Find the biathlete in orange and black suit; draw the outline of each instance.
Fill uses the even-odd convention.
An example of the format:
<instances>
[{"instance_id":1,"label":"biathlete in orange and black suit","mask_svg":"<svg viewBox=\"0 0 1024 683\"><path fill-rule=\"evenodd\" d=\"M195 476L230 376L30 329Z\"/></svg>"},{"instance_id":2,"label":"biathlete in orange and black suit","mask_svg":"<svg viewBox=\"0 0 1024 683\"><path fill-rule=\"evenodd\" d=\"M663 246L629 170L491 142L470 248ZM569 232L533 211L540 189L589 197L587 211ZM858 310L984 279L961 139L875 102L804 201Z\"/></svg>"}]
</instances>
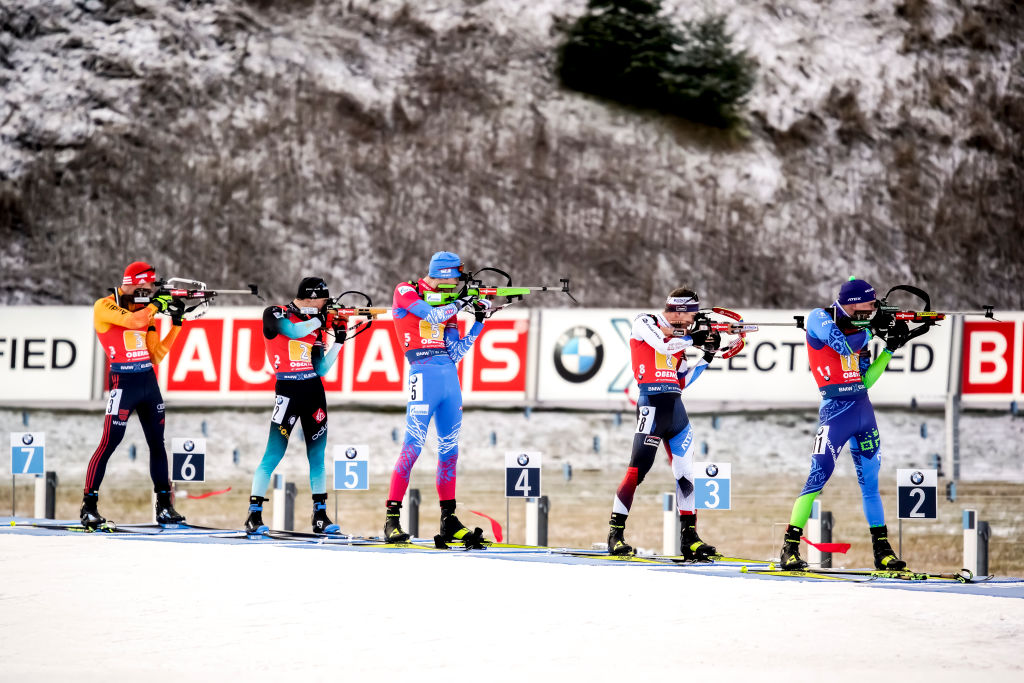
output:
<instances>
[{"instance_id":1,"label":"biathlete in orange and black suit","mask_svg":"<svg viewBox=\"0 0 1024 683\"><path fill-rule=\"evenodd\" d=\"M185 518L174 510L171 499L168 465L164 442L165 408L154 370L155 364L161 362L173 345L181 329L184 311L183 303L165 295L151 297L156 276L154 267L144 262L134 262L125 269L121 287L112 295L99 299L94 306L94 327L109 364L108 393L102 438L88 464L82 507L80 513L82 525L93 529L107 521L97 512L98 494L108 460L123 438L129 416L133 411L138 414L150 453L150 474L157 497L157 521L161 523L181 523ZM154 324L154 317L161 312L169 313L172 321L170 332L161 340ZM137 298L150 303L134 303Z\"/></svg>"}]
</instances>

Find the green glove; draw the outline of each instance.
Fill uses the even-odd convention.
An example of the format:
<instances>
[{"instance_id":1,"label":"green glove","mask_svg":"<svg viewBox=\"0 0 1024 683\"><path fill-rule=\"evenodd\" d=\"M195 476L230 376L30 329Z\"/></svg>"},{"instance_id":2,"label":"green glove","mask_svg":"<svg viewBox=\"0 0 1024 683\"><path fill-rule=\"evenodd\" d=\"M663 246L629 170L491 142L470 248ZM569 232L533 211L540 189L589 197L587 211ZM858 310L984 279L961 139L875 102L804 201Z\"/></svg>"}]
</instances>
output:
<instances>
[{"instance_id":1,"label":"green glove","mask_svg":"<svg viewBox=\"0 0 1024 683\"><path fill-rule=\"evenodd\" d=\"M172 301L172 296L164 294L155 297L151 300L151 304L156 305L159 312L165 312L168 308Z\"/></svg>"}]
</instances>

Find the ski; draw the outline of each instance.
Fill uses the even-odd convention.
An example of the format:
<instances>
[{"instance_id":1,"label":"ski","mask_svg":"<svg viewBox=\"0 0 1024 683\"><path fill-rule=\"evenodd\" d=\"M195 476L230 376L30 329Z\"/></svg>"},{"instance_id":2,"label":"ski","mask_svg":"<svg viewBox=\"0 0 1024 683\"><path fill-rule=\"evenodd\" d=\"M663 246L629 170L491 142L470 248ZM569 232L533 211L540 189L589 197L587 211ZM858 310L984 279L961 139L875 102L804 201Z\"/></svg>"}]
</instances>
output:
<instances>
[{"instance_id":1,"label":"ski","mask_svg":"<svg viewBox=\"0 0 1024 683\"><path fill-rule=\"evenodd\" d=\"M789 570L765 569L744 567L743 571L751 573L764 573L776 575L794 575L790 572L798 572L805 574L811 573L826 576L863 576L872 579L891 579L911 581L925 581L929 580L942 581L949 581L961 583L971 583L976 582L973 573L965 569L958 572L944 573L938 573L916 572L908 570L880 570L829 568L812 568L805 570ZM784 574L780 572L789 572Z\"/></svg>"},{"instance_id":2,"label":"ski","mask_svg":"<svg viewBox=\"0 0 1024 683\"><path fill-rule=\"evenodd\" d=\"M746 573L767 576L807 578L837 581L841 581L864 582L873 580L878 577L855 575L846 575L826 573L821 573L816 570L792 570L770 569L749 568L745 566L741 568L741 573Z\"/></svg>"},{"instance_id":3,"label":"ski","mask_svg":"<svg viewBox=\"0 0 1024 683\"><path fill-rule=\"evenodd\" d=\"M86 527L80 524L40 523L42 522L24 522L16 523L12 521L10 526L17 527L27 527L79 533L141 533L129 528L119 527L112 521L107 521L93 528Z\"/></svg>"}]
</instances>

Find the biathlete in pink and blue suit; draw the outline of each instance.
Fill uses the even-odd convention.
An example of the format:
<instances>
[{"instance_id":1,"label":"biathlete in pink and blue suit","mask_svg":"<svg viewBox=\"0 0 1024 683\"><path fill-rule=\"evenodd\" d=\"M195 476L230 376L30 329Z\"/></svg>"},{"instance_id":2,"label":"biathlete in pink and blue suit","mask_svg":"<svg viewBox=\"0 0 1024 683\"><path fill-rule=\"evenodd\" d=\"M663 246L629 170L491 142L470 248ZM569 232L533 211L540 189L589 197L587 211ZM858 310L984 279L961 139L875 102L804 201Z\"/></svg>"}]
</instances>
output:
<instances>
[{"instance_id":1,"label":"biathlete in pink and blue suit","mask_svg":"<svg viewBox=\"0 0 1024 683\"><path fill-rule=\"evenodd\" d=\"M438 456L436 486L441 511L440 534L444 541L465 541L480 537L482 532L469 530L455 517L456 466L458 458L458 441L462 418L462 396L457 366L480 334L491 307L490 301L465 296L451 302L453 288L459 281L463 268L460 258L452 252L436 252L431 259L427 277L397 284L393 299L393 315L396 338L410 365L404 442L391 476L384 532L385 540L393 543L406 542L410 536L402 530L399 522L401 503L408 487L412 469L423 447L430 421L434 419L438 440ZM461 310L471 310L477 319L466 335L460 338L456 317Z\"/></svg>"}]
</instances>

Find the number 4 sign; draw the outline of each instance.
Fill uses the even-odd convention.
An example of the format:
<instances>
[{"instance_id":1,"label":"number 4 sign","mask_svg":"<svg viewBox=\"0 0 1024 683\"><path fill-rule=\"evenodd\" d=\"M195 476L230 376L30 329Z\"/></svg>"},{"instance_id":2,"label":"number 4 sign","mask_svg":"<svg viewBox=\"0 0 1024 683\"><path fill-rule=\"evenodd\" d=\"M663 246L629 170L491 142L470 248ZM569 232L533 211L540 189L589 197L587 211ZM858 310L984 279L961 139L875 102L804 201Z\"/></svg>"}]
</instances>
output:
<instances>
[{"instance_id":1,"label":"number 4 sign","mask_svg":"<svg viewBox=\"0 0 1024 683\"><path fill-rule=\"evenodd\" d=\"M355 445L343 444L334 446L333 452L334 466L334 490L368 490L369 486L368 479L368 458L369 450L368 445Z\"/></svg>"},{"instance_id":2,"label":"number 4 sign","mask_svg":"<svg viewBox=\"0 0 1024 683\"><path fill-rule=\"evenodd\" d=\"M205 438L172 438L172 465L171 480L177 482L205 482Z\"/></svg>"},{"instance_id":3,"label":"number 4 sign","mask_svg":"<svg viewBox=\"0 0 1024 683\"><path fill-rule=\"evenodd\" d=\"M507 498L515 497L534 498L541 496L541 452L507 451L505 457L506 463L505 494Z\"/></svg>"},{"instance_id":4,"label":"number 4 sign","mask_svg":"<svg viewBox=\"0 0 1024 683\"><path fill-rule=\"evenodd\" d=\"M45 442L44 433L32 433L28 432L20 433L11 432L10 436L11 448L11 474L42 474L44 470L44 448Z\"/></svg>"},{"instance_id":5,"label":"number 4 sign","mask_svg":"<svg viewBox=\"0 0 1024 683\"><path fill-rule=\"evenodd\" d=\"M710 509L727 510L731 509L731 463L695 462L694 467L695 503L697 509Z\"/></svg>"}]
</instances>

